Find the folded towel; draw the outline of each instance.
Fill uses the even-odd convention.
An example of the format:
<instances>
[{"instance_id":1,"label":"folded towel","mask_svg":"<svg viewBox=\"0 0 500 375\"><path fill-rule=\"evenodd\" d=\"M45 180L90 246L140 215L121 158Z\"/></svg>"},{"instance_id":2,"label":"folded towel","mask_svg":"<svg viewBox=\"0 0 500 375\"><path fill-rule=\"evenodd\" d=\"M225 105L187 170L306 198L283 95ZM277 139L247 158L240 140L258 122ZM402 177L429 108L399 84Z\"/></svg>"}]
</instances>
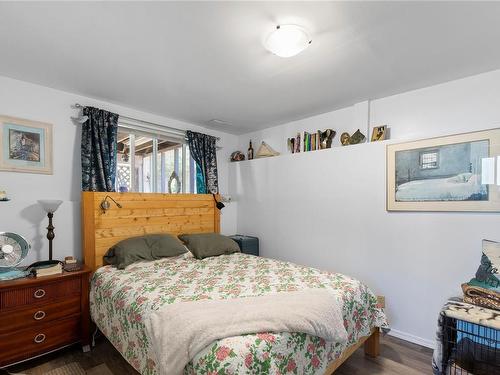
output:
<instances>
[{"instance_id":1,"label":"folded towel","mask_svg":"<svg viewBox=\"0 0 500 375\"><path fill-rule=\"evenodd\" d=\"M464 302L465 302L489 308L491 309L500 310L500 293L497 292L490 289L486 289L478 286L471 285L467 283L462 284L462 288L464 295Z\"/></svg>"}]
</instances>

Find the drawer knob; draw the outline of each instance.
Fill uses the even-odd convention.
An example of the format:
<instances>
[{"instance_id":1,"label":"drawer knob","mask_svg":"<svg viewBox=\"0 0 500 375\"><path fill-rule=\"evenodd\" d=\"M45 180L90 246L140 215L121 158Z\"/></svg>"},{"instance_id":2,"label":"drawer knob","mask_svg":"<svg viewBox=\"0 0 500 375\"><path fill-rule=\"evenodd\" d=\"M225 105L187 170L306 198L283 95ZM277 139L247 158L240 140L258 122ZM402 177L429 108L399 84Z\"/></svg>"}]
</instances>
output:
<instances>
[{"instance_id":1,"label":"drawer knob","mask_svg":"<svg viewBox=\"0 0 500 375\"><path fill-rule=\"evenodd\" d=\"M44 340L45 342L46 335L42 333L38 334L34 337L34 342L38 344L43 342Z\"/></svg>"},{"instance_id":2,"label":"drawer knob","mask_svg":"<svg viewBox=\"0 0 500 375\"><path fill-rule=\"evenodd\" d=\"M44 289L37 289L34 293L34 297L38 299L44 297L46 293Z\"/></svg>"},{"instance_id":3,"label":"drawer knob","mask_svg":"<svg viewBox=\"0 0 500 375\"><path fill-rule=\"evenodd\" d=\"M43 311L38 311L34 314L33 318L38 321L44 319L46 315L47 314Z\"/></svg>"}]
</instances>

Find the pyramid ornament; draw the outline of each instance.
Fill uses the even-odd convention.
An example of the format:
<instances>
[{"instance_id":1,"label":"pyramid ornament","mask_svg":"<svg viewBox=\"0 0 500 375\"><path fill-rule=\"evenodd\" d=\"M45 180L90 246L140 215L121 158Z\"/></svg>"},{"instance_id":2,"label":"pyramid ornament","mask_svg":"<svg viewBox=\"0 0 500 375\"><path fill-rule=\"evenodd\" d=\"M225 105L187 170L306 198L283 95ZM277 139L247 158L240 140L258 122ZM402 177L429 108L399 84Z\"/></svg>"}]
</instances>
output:
<instances>
[{"instance_id":1,"label":"pyramid ornament","mask_svg":"<svg viewBox=\"0 0 500 375\"><path fill-rule=\"evenodd\" d=\"M257 158L268 157L276 156L280 154L280 153L274 150L273 148L263 141L260 146L257 152L256 156Z\"/></svg>"}]
</instances>

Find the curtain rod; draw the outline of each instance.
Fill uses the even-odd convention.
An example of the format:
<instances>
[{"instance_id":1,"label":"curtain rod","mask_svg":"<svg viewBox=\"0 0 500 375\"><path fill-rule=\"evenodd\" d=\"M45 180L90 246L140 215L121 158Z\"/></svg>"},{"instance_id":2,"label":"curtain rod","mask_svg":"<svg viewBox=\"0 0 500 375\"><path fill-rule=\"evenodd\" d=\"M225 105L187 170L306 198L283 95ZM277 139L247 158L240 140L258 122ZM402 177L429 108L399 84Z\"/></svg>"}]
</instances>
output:
<instances>
[{"instance_id":1,"label":"curtain rod","mask_svg":"<svg viewBox=\"0 0 500 375\"><path fill-rule=\"evenodd\" d=\"M119 118L130 121L133 121L153 126L168 130L185 134L186 131L182 129L167 126L147 121L131 117L120 115L119 114ZM78 109L82 109L86 107L78 103L74 103L74 107ZM216 140L220 140L220 137L216 137L215 136Z\"/></svg>"}]
</instances>

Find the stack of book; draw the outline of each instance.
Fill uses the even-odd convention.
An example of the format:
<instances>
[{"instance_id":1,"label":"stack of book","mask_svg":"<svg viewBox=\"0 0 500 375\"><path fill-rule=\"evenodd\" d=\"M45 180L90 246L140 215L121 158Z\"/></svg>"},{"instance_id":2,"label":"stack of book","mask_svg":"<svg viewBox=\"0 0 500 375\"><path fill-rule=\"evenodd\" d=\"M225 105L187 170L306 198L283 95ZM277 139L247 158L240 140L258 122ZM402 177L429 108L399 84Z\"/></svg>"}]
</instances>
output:
<instances>
[{"instance_id":1,"label":"stack of book","mask_svg":"<svg viewBox=\"0 0 500 375\"><path fill-rule=\"evenodd\" d=\"M303 134L297 133L296 137L287 139L287 145L289 152L294 153L298 153L302 151L306 152L311 151L320 150L326 148L331 148L331 144L332 140L336 133L333 129L328 129L324 131L319 130L316 132L311 133L303 131Z\"/></svg>"},{"instance_id":2,"label":"stack of book","mask_svg":"<svg viewBox=\"0 0 500 375\"><path fill-rule=\"evenodd\" d=\"M316 133L312 133L304 132L303 145L303 150L304 152L317 150L321 149L320 143L321 137L321 131L318 130Z\"/></svg>"},{"instance_id":3,"label":"stack of book","mask_svg":"<svg viewBox=\"0 0 500 375\"><path fill-rule=\"evenodd\" d=\"M61 263L57 263L59 264L52 265L52 266L36 268L35 272L37 277L53 275L57 274L61 274L63 272L63 268Z\"/></svg>"}]
</instances>

